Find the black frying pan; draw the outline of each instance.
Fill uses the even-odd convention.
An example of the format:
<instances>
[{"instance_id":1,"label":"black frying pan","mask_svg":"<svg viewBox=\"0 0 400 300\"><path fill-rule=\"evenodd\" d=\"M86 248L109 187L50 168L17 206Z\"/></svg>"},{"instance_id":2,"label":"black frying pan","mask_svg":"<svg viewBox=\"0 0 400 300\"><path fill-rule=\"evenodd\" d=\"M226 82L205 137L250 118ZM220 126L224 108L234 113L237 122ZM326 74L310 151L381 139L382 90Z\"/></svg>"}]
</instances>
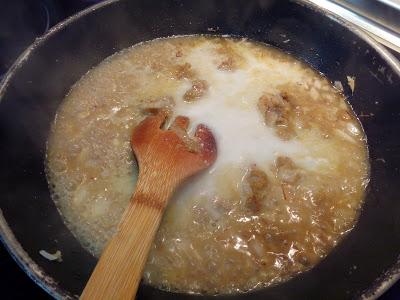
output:
<instances>
[{"instance_id":1,"label":"black frying pan","mask_svg":"<svg viewBox=\"0 0 400 300\"><path fill-rule=\"evenodd\" d=\"M167 1L147 0L127 1L111 1L89 8L55 27L42 38L38 39L19 59L6 76L0 90L0 231L2 240L16 260L31 278L56 298L77 297L81 292L96 262L95 258L85 251L66 228L50 197L44 170L44 160L47 136L58 105L73 84L88 70L115 52L139 42L165 36L196 33L227 34L245 37L273 45L305 61L324 74L332 81L339 80L346 83L346 75L356 76L356 88L353 96L348 86L344 84L345 93L363 125L368 138L371 168L371 181L366 201L357 226L323 261L310 271L302 274L283 284L234 296L218 296L219 299L350 299L365 296L371 298L377 297L399 277L400 227L400 66L397 61L368 37L344 22L303 1L290 2L267 0L263 1L173 0ZM142 285L138 295L138 299L215 299L210 297L170 293ZM50 262L38 254L41 249L49 251L62 250L63 263Z\"/></svg>"}]
</instances>

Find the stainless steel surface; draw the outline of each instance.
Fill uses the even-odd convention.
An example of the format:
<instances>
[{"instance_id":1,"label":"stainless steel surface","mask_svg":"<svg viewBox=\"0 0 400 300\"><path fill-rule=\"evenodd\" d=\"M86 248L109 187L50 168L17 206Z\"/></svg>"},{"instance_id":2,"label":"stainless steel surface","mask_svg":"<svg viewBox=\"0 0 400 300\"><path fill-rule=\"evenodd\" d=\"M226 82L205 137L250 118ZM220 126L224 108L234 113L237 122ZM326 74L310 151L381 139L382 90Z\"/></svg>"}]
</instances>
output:
<instances>
[{"instance_id":1,"label":"stainless steel surface","mask_svg":"<svg viewBox=\"0 0 400 300\"><path fill-rule=\"evenodd\" d=\"M400 0L384 0L380 1L376 0L359 1L347 0L309 0L313 3L335 14L340 16L348 21L361 28L382 44L400 53Z\"/></svg>"},{"instance_id":2,"label":"stainless steel surface","mask_svg":"<svg viewBox=\"0 0 400 300\"><path fill-rule=\"evenodd\" d=\"M333 2L361 16L390 30L400 34L400 10L393 8L393 1L389 1L392 5L388 5L388 3L384 3L378 0L330 0Z\"/></svg>"},{"instance_id":3,"label":"stainless steel surface","mask_svg":"<svg viewBox=\"0 0 400 300\"><path fill-rule=\"evenodd\" d=\"M390 6L398 10L400 10L400 0L378 0L378 1Z\"/></svg>"}]
</instances>

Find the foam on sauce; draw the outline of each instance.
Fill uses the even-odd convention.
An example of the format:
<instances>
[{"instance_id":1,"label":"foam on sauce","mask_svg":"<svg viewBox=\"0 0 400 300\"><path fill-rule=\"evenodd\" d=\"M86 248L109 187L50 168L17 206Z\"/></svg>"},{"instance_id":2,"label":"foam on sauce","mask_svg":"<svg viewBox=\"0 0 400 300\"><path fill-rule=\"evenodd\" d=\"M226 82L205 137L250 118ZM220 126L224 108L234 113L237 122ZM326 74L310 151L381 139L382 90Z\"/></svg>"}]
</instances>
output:
<instances>
[{"instance_id":1,"label":"foam on sauce","mask_svg":"<svg viewBox=\"0 0 400 300\"><path fill-rule=\"evenodd\" d=\"M354 225L361 205L368 178L367 150L363 131L341 94L336 91L327 80L304 64L285 54L261 44L237 39L193 36L157 40L137 45L110 57L83 77L70 91L60 108L49 141L47 157L48 176L54 199L67 225L87 250L97 256L113 233L133 190L137 175L137 168L129 146L131 129L146 117L146 108L169 108L173 116L184 115L191 119L190 135L197 124L203 123L212 129L217 141L218 159L211 168L189 180L176 192L167 209L145 268L144 278L147 283L163 289L195 293L233 293L265 286L285 280L318 264Z\"/></svg>"}]
</instances>

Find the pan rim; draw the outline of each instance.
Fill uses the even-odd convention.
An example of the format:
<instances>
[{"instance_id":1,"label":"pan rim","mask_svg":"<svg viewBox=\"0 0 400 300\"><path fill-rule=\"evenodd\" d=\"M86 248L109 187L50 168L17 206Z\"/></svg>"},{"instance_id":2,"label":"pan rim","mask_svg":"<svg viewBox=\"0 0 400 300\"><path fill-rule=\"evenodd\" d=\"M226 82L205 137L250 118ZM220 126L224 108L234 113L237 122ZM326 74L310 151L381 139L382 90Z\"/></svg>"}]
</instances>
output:
<instances>
[{"instance_id":1,"label":"pan rim","mask_svg":"<svg viewBox=\"0 0 400 300\"><path fill-rule=\"evenodd\" d=\"M73 295L59 287L57 283L36 264L24 250L16 238L3 215L0 207L0 240L16 262L31 279L51 296L57 299L73 299ZM124 0L107 0L91 6L69 17L53 26L43 35L35 39L33 43L21 53L9 69L0 83L0 104L11 80L20 67L30 58L32 52L38 47L46 42L49 38L80 18L109 5ZM367 43L386 61L399 78L400 76L400 62L386 49L369 35L356 26L339 16L332 13L326 9L319 6L309 0L289 0L300 5L304 5L318 13L325 16L338 23ZM400 279L400 270L396 263L380 277L375 280L379 282L362 293L361 299L376 299L386 291L396 282Z\"/></svg>"}]
</instances>

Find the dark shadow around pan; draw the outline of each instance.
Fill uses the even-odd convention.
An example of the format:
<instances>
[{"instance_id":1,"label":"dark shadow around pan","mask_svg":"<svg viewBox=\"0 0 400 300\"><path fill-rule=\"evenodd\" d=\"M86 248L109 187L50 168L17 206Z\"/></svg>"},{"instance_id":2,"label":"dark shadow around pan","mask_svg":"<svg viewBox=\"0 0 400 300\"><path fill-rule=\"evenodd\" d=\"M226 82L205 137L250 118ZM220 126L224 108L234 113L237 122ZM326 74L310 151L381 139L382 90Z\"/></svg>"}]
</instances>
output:
<instances>
[{"instance_id":1,"label":"dark shadow around pan","mask_svg":"<svg viewBox=\"0 0 400 300\"><path fill-rule=\"evenodd\" d=\"M230 1L207 0L169 1L144 0L107 2L89 9L61 24L37 41L19 60L7 75L0 90L0 232L3 241L16 260L32 278L56 298L75 297L80 294L95 264L95 258L86 252L65 226L51 199L44 171L44 160L48 133L58 105L73 84L91 68L113 53L139 42L159 37L186 34L227 34L245 37L275 46L310 64L332 81L341 80L347 97L361 121L367 135L370 153L371 177L368 194L357 226L323 261L310 271L302 274L283 284L243 294L216 297L222 299L351 299L362 296L376 297L398 277L399 271L397 264L400 247L400 71L399 64L385 51L345 23L302 1L297 2L265 0L255 1L248 0ZM209 297L165 292L146 286L141 286L138 299L216 299ZM50 262L38 254L42 248L49 252L60 250L63 256L63 263ZM356 76L356 86L353 96L346 82L346 75Z\"/></svg>"}]
</instances>

